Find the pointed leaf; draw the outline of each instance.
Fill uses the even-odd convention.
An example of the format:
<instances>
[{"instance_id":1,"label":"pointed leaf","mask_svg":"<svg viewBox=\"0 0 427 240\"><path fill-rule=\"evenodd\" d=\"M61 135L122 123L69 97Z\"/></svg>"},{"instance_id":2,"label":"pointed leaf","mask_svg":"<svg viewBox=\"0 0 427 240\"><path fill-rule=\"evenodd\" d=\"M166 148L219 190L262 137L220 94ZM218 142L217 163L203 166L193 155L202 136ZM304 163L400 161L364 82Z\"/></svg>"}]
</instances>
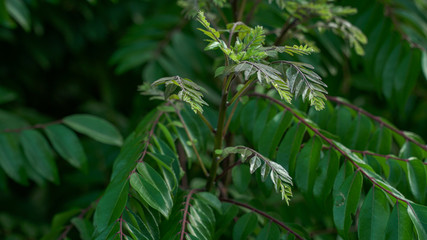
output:
<instances>
[{"instance_id":1,"label":"pointed leaf","mask_svg":"<svg viewBox=\"0 0 427 240\"><path fill-rule=\"evenodd\" d=\"M92 138L97 141L107 144L115 145L117 146L121 146L123 142L122 136L119 132L116 127L109 122L101 118L92 115L86 114L77 114L66 117L63 120L64 123L73 129L78 132L86 135Z\"/></svg>"},{"instance_id":2,"label":"pointed leaf","mask_svg":"<svg viewBox=\"0 0 427 240\"><path fill-rule=\"evenodd\" d=\"M48 126L44 129L51 143L57 152L66 160L73 166L77 168L81 168L85 169L87 166L87 159L82 146L81 146L80 142L75 133L70 130L66 127L62 125L56 124L58 125L52 125Z\"/></svg>"},{"instance_id":3,"label":"pointed leaf","mask_svg":"<svg viewBox=\"0 0 427 240\"><path fill-rule=\"evenodd\" d=\"M277 154L277 162L290 172L293 177L295 171L296 159L297 155L300 150L301 143L305 132L307 128L302 124L295 124L287 131L284 138L279 146Z\"/></svg>"},{"instance_id":4,"label":"pointed leaf","mask_svg":"<svg viewBox=\"0 0 427 240\"><path fill-rule=\"evenodd\" d=\"M38 131L34 130L26 130L21 132L20 139L25 155L28 160L32 166L36 171L38 173L45 178L50 181L57 183L59 182L58 172L54 158L54 154L47 141Z\"/></svg>"},{"instance_id":5,"label":"pointed leaf","mask_svg":"<svg viewBox=\"0 0 427 240\"><path fill-rule=\"evenodd\" d=\"M412 239L412 231L413 227L411 221L411 220L405 207L401 204L397 202L390 216L388 221L387 226L385 233L385 239L390 240L399 240Z\"/></svg>"},{"instance_id":6,"label":"pointed leaf","mask_svg":"<svg viewBox=\"0 0 427 240\"><path fill-rule=\"evenodd\" d=\"M115 181L110 183L101 199L100 200L96 208L94 215L94 225L96 232L101 233L106 229L119 218L123 211L126 205L128 199L129 187L128 180L122 181Z\"/></svg>"},{"instance_id":7,"label":"pointed leaf","mask_svg":"<svg viewBox=\"0 0 427 240\"><path fill-rule=\"evenodd\" d=\"M239 219L236 223L233 228L233 240L244 240L248 239L248 237L255 229L256 224L257 222L257 218L255 214L251 213L248 213L239 218Z\"/></svg>"},{"instance_id":8,"label":"pointed leaf","mask_svg":"<svg viewBox=\"0 0 427 240\"><path fill-rule=\"evenodd\" d=\"M295 177L295 181L300 190L305 194L311 195L314 184L315 179L317 174L316 175L316 170L318 163L320 159L320 155L322 144L319 138L314 137L306 144L299 154L296 161L297 162L296 167Z\"/></svg>"},{"instance_id":9,"label":"pointed leaf","mask_svg":"<svg viewBox=\"0 0 427 240\"><path fill-rule=\"evenodd\" d=\"M24 167L24 161L23 156L19 147L19 143L16 134L10 133L0 133L0 165L3 169L7 175L15 181L21 184L26 184L28 183Z\"/></svg>"},{"instance_id":10,"label":"pointed leaf","mask_svg":"<svg viewBox=\"0 0 427 240\"><path fill-rule=\"evenodd\" d=\"M237 190L238 191L241 193L245 193L247 190L251 180L251 174L249 168L249 166L241 164L242 165L237 166L232 169L232 177L233 183Z\"/></svg>"},{"instance_id":11,"label":"pointed leaf","mask_svg":"<svg viewBox=\"0 0 427 240\"><path fill-rule=\"evenodd\" d=\"M331 193L333 187L334 181L339 169L339 159L335 151L331 149L322 157L318 165L317 176L314 185L313 190L313 194L320 202L324 202L329 194Z\"/></svg>"},{"instance_id":12,"label":"pointed leaf","mask_svg":"<svg viewBox=\"0 0 427 240\"><path fill-rule=\"evenodd\" d=\"M137 165L138 172L141 174L136 173L132 174L130 180L131 186L139 193L140 197L146 201L149 205L158 211L164 216L168 218L170 213L172 209L173 203L169 190L165 182L162 178L152 167L147 164L143 162Z\"/></svg>"},{"instance_id":13,"label":"pointed leaf","mask_svg":"<svg viewBox=\"0 0 427 240\"><path fill-rule=\"evenodd\" d=\"M418 239L427 239L427 207L423 205L419 205L414 203L409 204L411 205L408 204L408 209L407 207L408 214L412 222L415 227L416 232L418 236Z\"/></svg>"},{"instance_id":14,"label":"pointed leaf","mask_svg":"<svg viewBox=\"0 0 427 240\"><path fill-rule=\"evenodd\" d=\"M334 197L334 203L333 212L334 222L340 236L346 238L348 234L352 221L351 215L356 212L357 206L361 192L363 178L360 172L355 172L347 178L341 186L339 191Z\"/></svg>"},{"instance_id":15,"label":"pointed leaf","mask_svg":"<svg viewBox=\"0 0 427 240\"><path fill-rule=\"evenodd\" d=\"M260 167L262 162L261 161L258 156L256 156L256 155L252 157L249 162L250 166L250 173L252 174Z\"/></svg>"},{"instance_id":16,"label":"pointed leaf","mask_svg":"<svg viewBox=\"0 0 427 240\"><path fill-rule=\"evenodd\" d=\"M384 234L390 213L390 209L388 205L388 201L386 197L383 192L375 187L373 187L369 192L364 201L360 211L358 229L358 233L359 239L366 239L379 240L384 239L385 235Z\"/></svg>"},{"instance_id":17,"label":"pointed leaf","mask_svg":"<svg viewBox=\"0 0 427 240\"><path fill-rule=\"evenodd\" d=\"M411 160L410 160L407 166L407 171L409 182L410 187L412 192L414 195L416 200L420 203L425 203L427 188L427 182L426 169L424 163L417 159L413 159Z\"/></svg>"}]
</instances>

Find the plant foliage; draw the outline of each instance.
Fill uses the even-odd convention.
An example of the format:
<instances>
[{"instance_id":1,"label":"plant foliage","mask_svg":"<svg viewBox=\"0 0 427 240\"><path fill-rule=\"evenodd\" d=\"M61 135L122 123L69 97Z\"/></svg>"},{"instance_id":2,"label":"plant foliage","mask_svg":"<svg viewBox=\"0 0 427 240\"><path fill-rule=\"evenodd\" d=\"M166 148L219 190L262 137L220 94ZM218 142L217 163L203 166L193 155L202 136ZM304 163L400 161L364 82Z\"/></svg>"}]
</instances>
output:
<instances>
[{"instance_id":1,"label":"plant foliage","mask_svg":"<svg viewBox=\"0 0 427 240\"><path fill-rule=\"evenodd\" d=\"M177 7L162 3L147 3L147 13L168 6L164 13L138 20L124 35L110 61L118 74L130 77L135 69L142 70L143 82L139 89L145 95L151 95L151 100L160 100L141 116L141 110L137 108L137 124L123 123L118 113L105 110L92 114L68 114L53 122L27 109L15 109L8 105L17 99L17 93L0 86L0 187L5 193L0 203L13 202L13 188L35 189L36 197L52 190L52 202L73 199L55 210L50 227L43 226L43 239L148 239L152 240L197 239L427 239L427 146L422 138L413 132L400 130L388 121L361 108L340 97L328 96L327 85L335 91L329 75L346 64L344 59L352 59L355 68L361 65L376 87L389 101L394 97L407 100L414 84L403 81L416 82L421 66L409 67L421 61L420 51L425 51L425 33L421 30L426 18L418 12L427 7L419 2L404 3L399 0L376 3L371 11L359 6L348 7L327 0L311 1L190 1L180 0ZM28 1L7 1L0 1L0 33L28 34L38 29L36 8ZM0 237L12 239L17 228L22 228L20 239L41 237L22 226L32 226L6 211L0 214ZM81 6L89 17L93 6L124 6L83 0ZM391 39L378 38L391 26L397 29ZM66 1L47 1L46 6L53 4L76 6ZM360 23L377 18L381 21L374 26ZM384 8L388 11L385 17L377 13ZM43 66L43 56L33 53ZM104 83L105 92L115 87ZM357 9L363 9L362 16L356 15ZM98 109L103 104L95 105L91 109ZM182 8L186 17L180 17Z\"/></svg>"}]
</instances>

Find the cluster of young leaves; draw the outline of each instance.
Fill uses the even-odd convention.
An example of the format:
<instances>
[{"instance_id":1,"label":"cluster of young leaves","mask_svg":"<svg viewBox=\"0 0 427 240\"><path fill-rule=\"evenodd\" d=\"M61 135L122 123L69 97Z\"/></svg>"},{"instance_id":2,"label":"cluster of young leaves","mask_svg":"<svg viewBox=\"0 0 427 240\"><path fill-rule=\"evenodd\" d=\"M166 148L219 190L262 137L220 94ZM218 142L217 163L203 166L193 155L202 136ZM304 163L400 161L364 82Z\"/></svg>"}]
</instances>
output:
<instances>
[{"instance_id":1,"label":"cluster of young leaves","mask_svg":"<svg viewBox=\"0 0 427 240\"><path fill-rule=\"evenodd\" d=\"M210 24L204 16L203 12L200 12L198 19L205 29L199 29L209 37L207 50L218 48L222 50L225 55L231 59L234 63L224 68L220 68L219 71L226 75L242 73L246 82L254 75L259 82L268 86L272 86L276 89L280 96L288 102L291 102L292 94L297 97L301 94L304 99L308 99L311 105L314 105L319 110L323 109L325 97L323 93L327 93L325 89L326 85L322 82L320 77L314 71L311 65L297 62L283 61L268 62L266 58L278 53L298 54L305 55L314 52L312 48L306 46L282 47L264 47L265 35L262 27L251 28L241 23L230 24L230 40L235 31L238 32L234 47L229 47L226 42L220 39L220 33L209 25ZM283 65L285 64L291 66L285 73L274 68L277 63L280 69L284 70Z\"/></svg>"},{"instance_id":2,"label":"cluster of young leaves","mask_svg":"<svg viewBox=\"0 0 427 240\"><path fill-rule=\"evenodd\" d=\"M165 85L165 89L163 93L164 100L168 101L169 100L173 100L178 99L187 103L190 104L192 110L196 113L202 113L203 111L202 105L209 105L202 99L203 93L207 91L189 79L176 76L174 77L167 77L159 79L152 83L151 87L156 87L160 85ZM175 92L179 86L180 89L176 95Z\"/></svg>"},{"instance_id":3,"label":"cluster of young leaves","mask_svg":"<svg viewBox=\"0 0 427 240\"><path fill-rule=\"evenodd\" d=\"M233 147L228 147L222 150L219 150L223 159L231 154L240 154L242 163L249 159L249 165L250 173L253 174L260 166L261 168L260 172L262 181L265 181L269 175L272 182L273 182L276 192L280 192L282 200L284 199L288 205L290 200L292 196L292 192L291 188L292 184L292 179L289 175L287 171L280 165L274 162L255 151L247 147L241 146L237 146Z\"/></svg>"},{"instance_id":4,"label":"cluster of young leaves","mask_svg":"<svg viewBox=\"0 0 427 240\"><path fill-rule=\"evenodd\" d=\"M46 180L54 183L59 184L59 176L56 161L55 151L72 166L87 173L88 161L86 155L76 133L71 130L72 129L77 132L88 136L99 142L117 146L121 146L122 142L122 137L117 128L105 120L95 116L86 114L77 114L66 117L59 121L43 125L42 124L33 126L29 125L25 120L13 114L4 111L0 111L0 119L2 119L0 126L0 165L6 174L15 181L24 185L28 185L28 178L34 181L39 185L44 185ZM44 133L44 135L39 131L36 129L41 129Z\"/></svg>"}]
</instances>

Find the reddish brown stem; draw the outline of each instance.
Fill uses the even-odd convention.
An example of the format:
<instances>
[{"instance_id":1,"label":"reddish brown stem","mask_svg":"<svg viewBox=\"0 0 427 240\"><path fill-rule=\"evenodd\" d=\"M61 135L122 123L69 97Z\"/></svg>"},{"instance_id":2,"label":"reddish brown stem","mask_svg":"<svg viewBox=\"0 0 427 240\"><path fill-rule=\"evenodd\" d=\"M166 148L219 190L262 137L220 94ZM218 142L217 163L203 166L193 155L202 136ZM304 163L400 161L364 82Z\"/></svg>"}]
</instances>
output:
<instances>
[{"instance_id":1,"label":"reddish brown stem","mask_svg":"<svg viewBox=\"0 0 427 240\"><path fill-rule=\"evenodd\" d=\"M295 232L290 228L282 222L278 220L264 212L244 203L242 203L229 199L219 199L223 202L226 202L239 206L246 208L256 213L265 217L275 223L281 227L286 230L297 238L303 240L304 238Z\"/></svg>"}]
</instances>

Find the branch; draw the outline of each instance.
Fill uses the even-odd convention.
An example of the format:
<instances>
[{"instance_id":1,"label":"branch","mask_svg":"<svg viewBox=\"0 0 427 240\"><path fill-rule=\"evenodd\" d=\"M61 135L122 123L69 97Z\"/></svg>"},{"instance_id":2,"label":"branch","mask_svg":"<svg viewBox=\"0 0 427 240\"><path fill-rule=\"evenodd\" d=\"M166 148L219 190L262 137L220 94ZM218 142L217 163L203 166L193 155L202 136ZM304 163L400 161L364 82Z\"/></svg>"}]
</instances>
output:
<instances>
[{"instance_id":1,"label":"branch","mask_svg":"<svg viewBox=\"0 0 427 240\"><path fill-rule=\"evenodd\" d=\"M181 231L179 232L180 236L180 240L184 240L186 224L187 222L187 217L189 213L189 209L191 197L197 190L196 189L192 189L188 194L186 197L186 200L184 210L184 214L182 223L181 227Z\"/></svg>"},{"instance_id":2,"label":"branch","mask_svg":"<svg viewBox=\"0 0 427 240\"><path fill-rule=\"evenodd\" d=\"M54 125L63 123L63 120L61 119L59 120L58 120L50 122L43 124L38 124L31 126L24 127L15 129L5 129L1 132L5 133L12 132L18 133L21 132L25 130L45 128L51 125Z\"/></svg>"},{"instance_id":3,"label":"branch","mask_svg":"<svg viewBox=\"0 0 427 240\"><path fill-rule=\"evenodd\" d=\"M251 19L252 20L254 12L255 12L255 10L259 4L260 4L262 0L256 0L256 1L252 6L249 12L246 17L246 21L244 22L249 23L250 23Z\"/></svg>"},{"instance_id":4,"label":"branch","mask_svg":"<svg viewBox=\"0 0 427 240\"><path fill-rule=\"evenodd\" d=\"M280 34L276 40L273 45L277 46L281 45L284 40L287 33L291 28L296 27L294 26L298 23L298 19L296 18L294 18L291 22L290 19L292 17L289 17L283 26L281 30Z\"/></svg>"},{"instance_id":5,"label":"branch","mask_svg":"<svg viewBox=\"0 0 427 240\"><path fill-rule=\"evenodd\" d=\"M302 237L287 226L282 222L269 215L266 213L244 203L242 203L229 199L220 199L220 201L225 202L226 202L239 206L246 208L254 212L267 218L292 234L298 239L304 240L303 239L305 238Z\"/></svg>"},{"instance_id":6,"label":"branch","mask_svg":"<svg viewBox=\"0 0 427 240\"><path fill-rule=\"evenodd\" d=\"M379 124L388 128L392 131L402 136L406 140L411 142L415 144L426 151L427 151L427 145L423 145L412 138L408 136L402 131L397 129L389 124L385 122L379 117L372 114L354 105L348 103L341 100L337 97L329 96L327 96L327 99L331 101L335 102L339 104L344 105L358 112L363 114L379 123Z\"/></svg>"},{"instance_id":7,"label":"branch","mask_svg":"<svg viewBox=\"0 0 427 240\"><path fill-rule=\"evenodd\" d=\"M335 149L343 156L347 159L356 167L356 171L360 171L365 177L375 185L384 191L398 200L405 202L408 206L412 208L410 201L395 195L394 193L384 187L380 184L372 177L361 168L349 155L336 145L333 141L322 134L319 130L315 128L311 125L302 117L297 114L293 109L276 99L272 97L262 94L257 93L253 93L249 96L253 96L266 99L277 104L293 114L297 119L307 127L313 131L316 135L326 141L329 145Z\"/></svg>"}]
</instances>

